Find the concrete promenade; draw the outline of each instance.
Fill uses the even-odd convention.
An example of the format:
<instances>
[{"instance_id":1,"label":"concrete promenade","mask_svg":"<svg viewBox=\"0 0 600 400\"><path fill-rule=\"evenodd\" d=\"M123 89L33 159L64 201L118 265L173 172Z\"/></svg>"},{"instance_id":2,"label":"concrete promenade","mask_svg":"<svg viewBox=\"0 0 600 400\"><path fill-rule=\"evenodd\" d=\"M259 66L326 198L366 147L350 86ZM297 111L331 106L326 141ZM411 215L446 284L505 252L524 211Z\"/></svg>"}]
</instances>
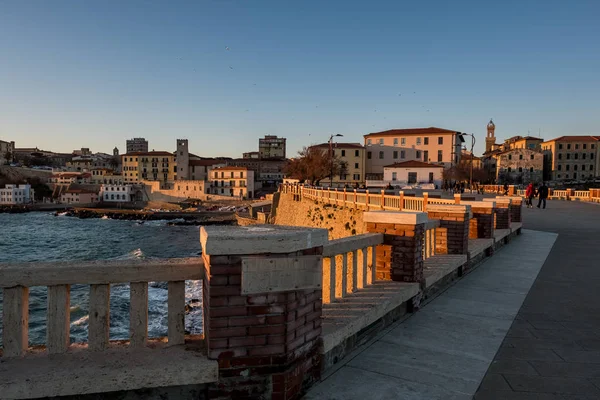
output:
<instances>
[{"instance_id":1,"label":"concrete promenade","mask_svg":"<svg viewBox=\"0 0 600 400\"><path fill-rule=\"evenodd\" d=\"M546 210L524 209L525 226L529 229L559 233L558 238L537 279L520 310L475 397L478 400L498 400L502 399L521 400L536 399L541 400L600 399L600 204L558 201L549 201Z\"/></svg>"},{"instance_id":2,"label":"concrete promenade","mask_svg":"<svg viewBox=\"0 0 600 400\"><path fill-rule=\"evenodd\" d=\"M600 399L600 264L597 256L600 245L600 206L588 203L549 201L546 210L523 209L526 230L508 246L413 315L389 328L376 339L356 351L307 395L306 399L472 399L515 399Z\"/></svg>"}]
</instances>

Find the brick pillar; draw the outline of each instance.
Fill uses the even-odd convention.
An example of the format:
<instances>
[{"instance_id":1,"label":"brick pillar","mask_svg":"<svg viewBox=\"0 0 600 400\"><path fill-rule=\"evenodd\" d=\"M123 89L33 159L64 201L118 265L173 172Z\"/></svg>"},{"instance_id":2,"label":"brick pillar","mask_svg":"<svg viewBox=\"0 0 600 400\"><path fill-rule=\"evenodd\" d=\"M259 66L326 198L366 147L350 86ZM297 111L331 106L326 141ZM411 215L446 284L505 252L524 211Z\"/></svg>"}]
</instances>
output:
<instances>
[{"instance_id":1,"label":"brick pillar","mask_svg":"<svg viewBox=\"0 0 600 400\"><path fill-rule=\"evenodd\" d=\"M469 239L484 238L494 238L494 214L495 202L471 201L464 201L460 204L466 205L470 205L473 215L469 223Z\"/></svg>"},{"instance_id":2,"label":"brick pillar","mask_svg":"<svg viewBox=\"0 0 600 400\"><path fill-rule=\"evenodd\" d=\"M206 275L203 288L204 306L204 323L208 357L219 362L219 381L209 389L209 399L243 398L248 399L298 399L305 387L320 378L322 341L321 334L322 293L321 288L320 254L327 239L327 230L319 229L255 225L251 227L209 226L201 228L201 239ZM277 272L283 265L286 273Z\"/></svg>"},{"instance_id":3,"label":"brick pillar","mask_svg":"<svg viewBox=\"0 0 600 400\"><path fill-rule=\"evenodd\" d=\"M366 224L368 233L384 233L384 243L376 247L376 272L378 280L390 280L408 282L421 282L423 278L423 253L425 225L428 220L426 213L418 212L373 211L363 213L363 220Z\"/></svg>"},{"instance_id":4,"label":"brick pillar","mask_svg":"<svg viewBox=\"0 0 600 400\"><path fill-rule=\"evenodd\" d=\"M522 212L521 214L523 198L519 196L514 196L509 198L511 201L510 206L511 222L522 222Z\"/></svg>"},{"instance_id":5,"label":"brick pillar","mask_svg":"<svg viewBox=\"0 0 600 400\"><path fill-rule=\"evenodd\" d=\"M510 196L514 196L516 193L516 189L514 185L509 185L508 195Z\"/></svg>"},{"instance_id":6,"label":"brick pillar","mask_svg":"<svg viewBox=\"0 0 600 400\"><path fill-rule=\"evenodd\" d=\"M575 190L571 188L568 188L567 190L566 188L567 196L566 200L570 200L570 198L574 196L574 194Z\"/></svg>"},{"instance_id":7,"label":"brick pillar","mask_svg":"<svg viewBox=\"0 0 600 400\"><path fill-rule=\"evenodd\" d=\"M471 206L459 204L461 205L430 205L427 211L428 216L431 220L436 219L440 220L440 227L436 232L436 254L468 254L469 227L471 216Z\"/></svg>"},{"instance_id":8,"label":"brick pillar","mask_svg":"<svg viewBox=\"0 0 600 400\"><path fill-rule=\"evenodd\" d=\"M510 210L511 198L500 196L495 199L482 199L485 201L491 201L496 203L495 210L495 229L509 229L511 221L511 214Z\"/></svg>"}]
</instances>

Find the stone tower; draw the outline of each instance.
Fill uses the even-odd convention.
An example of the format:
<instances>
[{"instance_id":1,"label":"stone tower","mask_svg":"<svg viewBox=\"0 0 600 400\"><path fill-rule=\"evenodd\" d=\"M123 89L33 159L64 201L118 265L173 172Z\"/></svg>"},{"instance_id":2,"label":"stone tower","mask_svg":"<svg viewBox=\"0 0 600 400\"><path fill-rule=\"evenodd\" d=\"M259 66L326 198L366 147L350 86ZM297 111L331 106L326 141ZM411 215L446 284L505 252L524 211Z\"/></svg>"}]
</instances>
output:
<instances>
[{"instance_id":1,"label":"stone tower","mask_svg":"<svg viewBox=\"0 0 600 400\"><path fill-rule=\"evenodd\" d=\"M176 157L177 173L176 180L189 180L189 160L188 139L177 139L177 148Z\"/></svg>"},{"instance_id":2,"label":"stone tower","mask_svg":"<svg viewBox=\"0 0 600 400\"><path fill-rule=\"evenodd\" d=\"M117 147L116 146L113 150L113 156L119 156L119 151Z\"/></svg>"},{"instance_id":3,"label":"stone tower","mask_svg":"<svg viewBox=\"0 0 600 400\"><path fill-rule=\"evenodd\" d=\"M487 126L486 149L486 153L492 150L494 145L496 141L495 136L495 125L492 119L491 118Z\"/></svg>"}]
</instances>

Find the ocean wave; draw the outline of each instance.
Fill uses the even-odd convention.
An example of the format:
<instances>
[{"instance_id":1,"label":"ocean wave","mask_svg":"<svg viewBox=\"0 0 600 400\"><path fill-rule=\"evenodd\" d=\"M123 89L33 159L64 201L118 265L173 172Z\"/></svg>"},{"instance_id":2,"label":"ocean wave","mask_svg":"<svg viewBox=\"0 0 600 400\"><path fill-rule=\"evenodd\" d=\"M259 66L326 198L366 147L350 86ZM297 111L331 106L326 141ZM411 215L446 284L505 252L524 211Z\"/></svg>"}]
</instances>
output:
<instances>
[{"instance_id":1,"label":"ocean wave","mask_svg":"<svg viewBox=\"0 0 600 400\"><path fill-rule=\"evenodd\" d=\"M126 260L143 259L147 258L141 248L137 248L123 255L112 258L112 260Z\"/></svg>"}]
</instances>

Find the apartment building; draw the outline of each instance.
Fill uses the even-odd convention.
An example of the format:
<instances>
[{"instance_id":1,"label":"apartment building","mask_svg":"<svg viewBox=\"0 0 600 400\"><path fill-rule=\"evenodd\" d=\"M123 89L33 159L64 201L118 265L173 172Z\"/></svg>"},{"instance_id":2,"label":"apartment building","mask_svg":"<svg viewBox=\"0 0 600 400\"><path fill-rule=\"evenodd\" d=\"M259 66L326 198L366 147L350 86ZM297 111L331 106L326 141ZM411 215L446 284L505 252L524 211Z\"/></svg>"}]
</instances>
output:
<instances>
[{"instance_id":1,"label":"apartment building","mask_svg":"<svg viewBox=\"0 0 600 400\"><path fill-rule=\"evenodd\" d=\"M134 138L126 140L126 152L128 153L143 152L148 152L148 141L144 138Z\"/></svg>"},{"instance_id":2,"label":"apartment building","mask_svg":"<svg viewBox=\"0 0 600 400\"><path fill-rule=\"evenodd\" d=\"M442 165L447 168L459 163L462 145L464 141L463 137L456 131L433 127L425 128L396 129L364 135L366 151L366 179L382 180L385 166L401 162L413 160Z\"/></svg>"},{"instance_id":3,"label":"apartment building","mask_svg":"<svg viewBox=\"0 0 600 400\"><path fill-rule=\"evenodd\" d=\"M239 167L227 166L225 167L215 168L210 172L209 179L210 184L207 191L210 194L235 197L246 199L252 198L254 194L254 171L248 169L244 167Z\"/></svg>"},{"instance_id":4,"label":"apartment building","mask_svg":"<svg viewBox=\"0 0 600 400\"><path fill-rule=\"evenodd\" d=\"M149 152L140 152L128 153L121 155L122 165L122 174L124 183L138 183L142 181L160 181L161 187L167 187L168 183L176 180L176 176L177 167L174 154L166 151L153 151Z\"/></svg>"},{"instance_id":5,"label":"apartment building","mask_svg":"<svg viewBox=\"0 0 600 400\"><path fill-rule=\"evenodd\" d=\"M0 188L0 204L7 205L23 204L27 204L33 202L34 198L34 191L29 184L23 184L19 185L13 184L6 184L4 188Z\"/></svg>"},{"instance_id":6,"label":"apartment building","mask_svg":"<svg viewBox=\"0 0 600 400\"><path fill-rule=\"evenodd\" d=\"M272 135L265 135L265 138L259 138L259 158L275 158L284 159L286 156L286 138L284 138Z\"/></svg>"},{"instance_id":7,"label":"apartment building","mask_svg":"<svg viewBox=\"0 0 600 400\"><path fill-rule=\"evenodd\" d=\"M93 204L98 202L98 195L95 191L83 189L68 189L60 195L61 203L66 204Z\"/></svg>"},{"instance_id":8,"label":"apartment building","mask_svg":"<svg viewBox=\"0 0 600 400\"><path fill-rule=\"evenodd\" d=\"M352 186L363 184L365 181L365 147L359 143L332 143L331 149L337 159L345 163L346 167L345 171L341 171L343 174L334 175L332 182L331 179L323 179L322 184L327 186L331 183L333 187L343 187L347 185ZM321 143L310 147L316 148L328 153L330 149L329 143Z\"/></svg>"},{"instance_id":9,"label":"apartment building","mask_svg":"<svg viewBox=\"0 0 600 400\"><path fill-rule=\"evenodd\" d=\"M544 155L545 179L550 180L578 180L592 178L599 176L600 162L600 136L593 136L563 136L541 143L541 148Z\"/></svg>"},{"instance_id":10,"label":"apartment building","mask_svg":"<svg viewBox=\"0 0 600 400\"><path fill-rule=\"evenodd\" d=\"M13 160L15 149L15 142L13 141L9 141L11 142L0 140L0 165L2 165Z\"/></svg>"},{"instance_id":11,"label":"apartment building","mask_svg":"<svg viewBox=\"0 0 600 400\"><path fill-rule=\"evenodd\" d=\"M140 201L142 198L140 190L133 185L113 184L102 184L99 195L100 201L107 202L117 202L115 203L124 202L131 202L136 201L136 196Z\"/></svg>"}]
</instances>

